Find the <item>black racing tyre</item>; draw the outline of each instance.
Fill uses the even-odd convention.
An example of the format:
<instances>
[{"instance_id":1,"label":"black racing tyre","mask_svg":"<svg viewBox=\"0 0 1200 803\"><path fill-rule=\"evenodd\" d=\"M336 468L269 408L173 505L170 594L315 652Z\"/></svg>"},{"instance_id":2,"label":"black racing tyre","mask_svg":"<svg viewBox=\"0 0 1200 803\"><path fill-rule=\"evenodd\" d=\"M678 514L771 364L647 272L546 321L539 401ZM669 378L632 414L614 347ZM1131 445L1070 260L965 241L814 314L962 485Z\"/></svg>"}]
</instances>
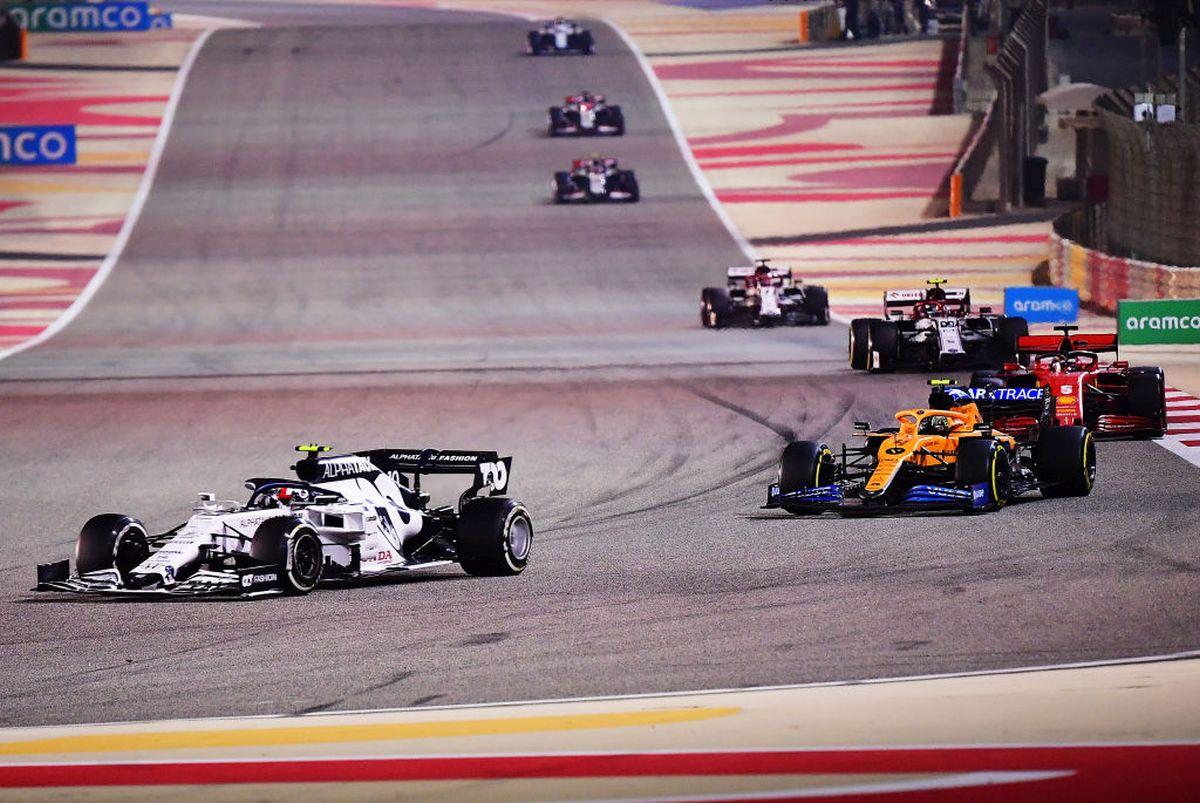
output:
<instances>
[{"instance_id":1,"label":"black racing tyre","mask_svg":"<svg viewBox=\"0 0 1200 803\"><path fill-rule=\"evenodd\" d=\"M955 482L961 485L975 485L981 483L987 484L988 502L984 510L998 510L1010 501L1012 494L1012 477L1013 473L1011 455L1001 443L991 438L962 438L958 444L955 456Z\"/></svg>"},{"instance_id":2,"label":"black racing tyre","mask_svg":"<svg viewBox=\"0 0 1200 803\"><path fill-rule=\"evenodd\" d=\"M815 325L828 325L830 321L828 294L824 287L813 286L804 288L804 302L805 310L815 318Z\"/></svg>"},{"instance_id":3,"label":"black racing tyre","mask_svg":"<svg viewBox=\"0 0 1200 803\"><path fill-rule=\"evenodd\" d=\"M590 30L584 30L578 34L578 47L586 55L594 55L594 40Z\"/></svg>"},{"instance_id":4,"label":"black racing tyre","mask_svg":"<svg viewBox=\"0 0 1200 803\"><path fill-rule=\"evenodd\" d=\"M849 328L849 355L850 367L855 370L865 370L868 365L868 342L870 319L853 319Z\"/></svg>"},{"instance_id":5,"label":"black racing tyre","mask_svg":"<svg viewBox=\"0 0 1200 803\"><path fill-rule=\"evenodd\" d=\"M554 136L558 134L558 132L567 127L568 121L563 111L560 107L549 107L548 112L548 131L549 135Z\"/></svg>"},{"instance_id":6,"label":"black racing tyre","mask_svg":"<svg viewBox=\"0 0 1200 803\"><path fill-rule=\"evenodd\" d=\"M1096 476L1096 452L1093 434L1084 426L1054 426L1046 429L1041 433L1035 452L1035 472L1042 487L1042 495L1046 497L1086 496L1092 491Z\"/></svg>"},{"instance_id":7,"label":"black racing tyre","mask_svg":"<svg viewBox=\"0 0 1200 803\"><path fill-rule=\"evenodd\" d=\"M277 569L285 593L296 595L306 594L314 589L320 580L323 567L323 550L317 533L310 527L290 517L282 516L264 521L256 530L251 542L250 553L251 557Z\"/></svg>"},{"instance_id":8,"label":"black racing tyre","mask_svg":"<svg viewBox=\"0 0 1200 803\"><path fill-rule=\"evenodd\" d=\"M1128 376L1129 409L1133 415L1142 416L1158 422L1158 434L1165 434L1166 427L1165 378L1160 367L1134 367L1129 369Z\"/></svg>"},{"instance_id":9,"label":"black racing tyre","mask_svg":"<svg viewBox=\"0 0 1200 803\"><path fill-rule=\"evenodd\" d=\"M826 444L813 441L796 441L788 444L782 453L778 471L778 480L780 492L785 493L817 487L833 482L835 478L835 466L833 453ZM801 513L800 509L784 505L783 509L794 515Z\"/></svg>"},{"instance_id":10,"label":"black racing tyre","mask_svg":"<svg viewBox=\"0 0 1200 803\"><path fill-rule=\"evenodd\" d=\"M1018 354L1018 344L1019 338L1028 335L1029 331L1026 319L1019 317L1004 317L999 320L995 348L995 354L998 362L1012 362L1017 360Z\"/></svg>"},{"instance_id":11,"label":"black racing tyre","mask_svg":"<svg viewBox=\"0 0 1200 803\"><path fill-rule=\"evenodd\" d=\"M868 333L868 353L867 370L872 373L881 373L894 371L898 362L899 352L899 329L895 322L880 320L873 320L869 322Z\"/></svg>"},{"instance_id":12,"label":"black racing tyre","mask_svg":"<svg viewBox=\"0 0 1200 803\"><path fill-rule=\"evenodd\" d=\"M999 375L999 371L992 369L985 369L981 370L972 371L969 387L1003 387L1003 380ZM998 381L1000 385L995 385L993 381Z\"/></svg>"},{"instance_id":13,"label":"black racing tyre","mask_svg":"<svg viewBox=\"0 0 1200 803\"><path fill-rule=\"evenodd\" d=\"M532 55L540 55L542 52L542 47L541 34L536 31L530 31L527 36L528 42L527 52Z\"/></svg>"},{"instance_id":14,"label":"black racing tyre","mask_svg":"<svg viewBox=\"0 0 1200 803\"><path fill-rule=\"evenodd\" d=\"M611 135L616 136L622 136L625 132L625 120L623 116L623 112L620 105L608 107L609 115L609 120L608 124L616 128L616 131Z\"/></svg>"},{"instance_id":15,"label":"black racing tyre","mask_svg":"<svg viewBox=\"0 0 1200 803\"><path fill-rule=\"evenodd\" d=\"M637 203L640 199L640 191L637 179L633 170L628 170L622 172L622 186L625 191L630 193L630 197L625 201L629 203Z\"/></svg>"},{"instance_id":16,"label":"black racing tyre","mask_svg":"<svg viewBox=\"0 0 1200 803\"><path fill-rule=\"evenodd\" d=\"M80 575L95 571L116 568L124 582L128 582L129 573L150 556L147 533L140 520L121 514L108 513L95 516L88 520L81 529L76 545L75 556L76 571Z\"/></svg>"},{"instance_id":17,"label":"black racing tyre","mask_svg":"<svg viewBox=\"0 0 1200 803\"><path fill-rule=\"evenodd\" d=\"M733 315L733 306L728 289L719 287L707 287L702 290L700 305L701 324L706 328L719 329L728 326Z\"/></svg>"},{"instance_id":18,"label":"black racing tyre","mask_svg":"<svg viewBox=\"0 0 1200 803\"><path fill-rule=\"evenodd\" d=\"M554 190L556 203L566 203L569 197L576 189L569 172L563 171L554 173Z\"/></svg>"},{"instance_id":19,"label":"black racing tyre","mask_svg":"<svg viewBox=\"0 0 1200 803\"><path fill-rule=\"evenodd\" d=\"M526 567L533 542L533 527L530 515L522 503L507 497L483 497L469 500L463 505L457 526L456 544L459 561L464 571L473 576L507 576L520 574Z\"/></svg>"}]
</instances>

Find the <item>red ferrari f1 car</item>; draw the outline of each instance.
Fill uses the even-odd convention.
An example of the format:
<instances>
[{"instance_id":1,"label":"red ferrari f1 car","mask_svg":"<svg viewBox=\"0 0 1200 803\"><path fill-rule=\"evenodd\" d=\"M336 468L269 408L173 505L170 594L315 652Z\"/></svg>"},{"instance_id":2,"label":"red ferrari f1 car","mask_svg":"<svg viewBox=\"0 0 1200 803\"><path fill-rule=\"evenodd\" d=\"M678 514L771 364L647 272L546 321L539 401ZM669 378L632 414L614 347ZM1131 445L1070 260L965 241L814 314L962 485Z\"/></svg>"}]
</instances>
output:
<instances>
[{"instance_id":1,"label":"red ferrari f1 car","mask_svg":"<svg viewBox=\"0 0 1200 803\"><path fill-rule=\"evenodd\" d=\"M1019 363L1005 363L1002 369L977 371L972 376L972 387L988 389L1045 387L1053 398L1053 410L1057 425L1084 425L1101 438L1157 438L1165 435L1167 427L1164 373L1159 367L1131 367L1127 361L1102 359L1101 354L1118 352L1116 334L1076 334L1076 326L1055 327L1062 335L1028 335L1018 339ZM1022 430L1030 423L1016 418L1009 420L1001 418L992 425L1002 431Z\"/></svg>"}]
</instances>

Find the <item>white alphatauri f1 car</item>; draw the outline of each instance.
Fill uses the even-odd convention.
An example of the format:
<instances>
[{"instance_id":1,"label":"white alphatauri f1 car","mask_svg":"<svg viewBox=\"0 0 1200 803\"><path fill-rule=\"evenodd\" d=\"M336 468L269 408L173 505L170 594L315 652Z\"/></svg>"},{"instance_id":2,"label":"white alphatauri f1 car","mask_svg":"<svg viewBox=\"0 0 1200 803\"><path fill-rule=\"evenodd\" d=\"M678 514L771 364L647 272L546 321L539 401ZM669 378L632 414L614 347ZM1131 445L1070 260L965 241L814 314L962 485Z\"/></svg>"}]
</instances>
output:
<instances>
[{"instance_id":1,"label":"white alphatauri f1 car","mask_svg":"<svg viewBox=\"0 0 1200 803\"><path fill-rule=\"evenodd\" d=\"M134 517L112 513L95 516L83 526L76 545L74 574L67 559L37 566L37 590L130 595L211 595L254 596L307 593L323 582L350 581L458 563L469 575L519 575L527 565L533 538L532 520L525 506L504 494L512 461L493 452L379 449L336 456L321 456L329 448L309 445L297 448L307 455L293 466L298 479L252 478L245 483L251 492L248 502L216 501L212 494L203 494L186 523L154 536ZM430 496L421 491L421 476L433 474L470 474L474 480L455 505L429 508Z\"/></svg>"}]
</instances>

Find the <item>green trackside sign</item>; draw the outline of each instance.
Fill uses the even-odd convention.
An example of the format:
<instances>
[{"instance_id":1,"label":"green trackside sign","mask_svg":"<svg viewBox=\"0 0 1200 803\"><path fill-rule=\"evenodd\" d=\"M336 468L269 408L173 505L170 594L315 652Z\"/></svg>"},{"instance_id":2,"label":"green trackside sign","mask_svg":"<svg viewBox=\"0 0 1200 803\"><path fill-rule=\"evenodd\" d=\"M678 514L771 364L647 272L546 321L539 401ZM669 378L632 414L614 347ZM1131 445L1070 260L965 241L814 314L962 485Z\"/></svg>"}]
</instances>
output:
<instances>
[{"instance_id":1,"label":"green trackside sign","mask_svg":"<svg viewBox=\"0 0 1200 803\"><path fill-rule=\"evenodd\" d=\"M1181 299L1177 300L1149 300L1145 301L1121 300L1118 305L1118 326L1119 344L1126 345L1167 344L1200 344L1200 299Z\"/></svg>"}]
</instances>

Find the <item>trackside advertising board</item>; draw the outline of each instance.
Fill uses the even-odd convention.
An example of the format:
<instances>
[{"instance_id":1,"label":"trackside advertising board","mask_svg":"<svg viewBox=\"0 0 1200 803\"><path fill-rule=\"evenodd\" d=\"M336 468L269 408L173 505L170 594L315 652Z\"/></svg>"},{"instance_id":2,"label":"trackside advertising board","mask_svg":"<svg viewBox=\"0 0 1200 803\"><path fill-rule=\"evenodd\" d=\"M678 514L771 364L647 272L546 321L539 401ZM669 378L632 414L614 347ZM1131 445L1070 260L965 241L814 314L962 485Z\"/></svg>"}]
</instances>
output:
<instances>
[{"instance_id":1,"label":"trackside advertising board","mask_svg":"<svg viewBox=\"0 0 1200 803\"><path fill-rule=\"evenodd\" d=\"M1118 324L1119 342L1124 345L1167 344L1200 344L1200 299L1181 299L1177 300L1120 300L1118 306Z\"/></svg>"},{"instance_id":2,"label":"trackside advertising board","mask_svg":"<svg viewBox=\"0 0 1200 803\"><path fill-rule=\"evenodd\" d=\"M74 125L59 126L0 126L0 165L28 166L33 165L68 165L76 163L76 134Z\"/></svg>"},{"instance_id":3,"label":"trackside advertising board","mask_svg":"<svg viewBox=\"0 0 1200 803\"><path fill-rule=\"evenodd\" d=\"M11 6L8 11L20 27L31 33L95 32L100 31L146 31L152 26L152 14L146 2L102 2L96 3L66 2L62 3L24 3Z\"/></svg>"},{"instance_id":4,"label":"trackside advertising board","mask_svg":"<svg viewBox=\"0 0 1200 803\"><path fill-rule=\"evenodd\" d=\"M1070 288L1027 286L1029 287L1009 287L1005 289L1004 299L1005 303L1004 311L1006 316L1023 318L1032 323L1075 323L1078 319L1080 305L1078 291Z\"/></svg>"}]
</instances>

